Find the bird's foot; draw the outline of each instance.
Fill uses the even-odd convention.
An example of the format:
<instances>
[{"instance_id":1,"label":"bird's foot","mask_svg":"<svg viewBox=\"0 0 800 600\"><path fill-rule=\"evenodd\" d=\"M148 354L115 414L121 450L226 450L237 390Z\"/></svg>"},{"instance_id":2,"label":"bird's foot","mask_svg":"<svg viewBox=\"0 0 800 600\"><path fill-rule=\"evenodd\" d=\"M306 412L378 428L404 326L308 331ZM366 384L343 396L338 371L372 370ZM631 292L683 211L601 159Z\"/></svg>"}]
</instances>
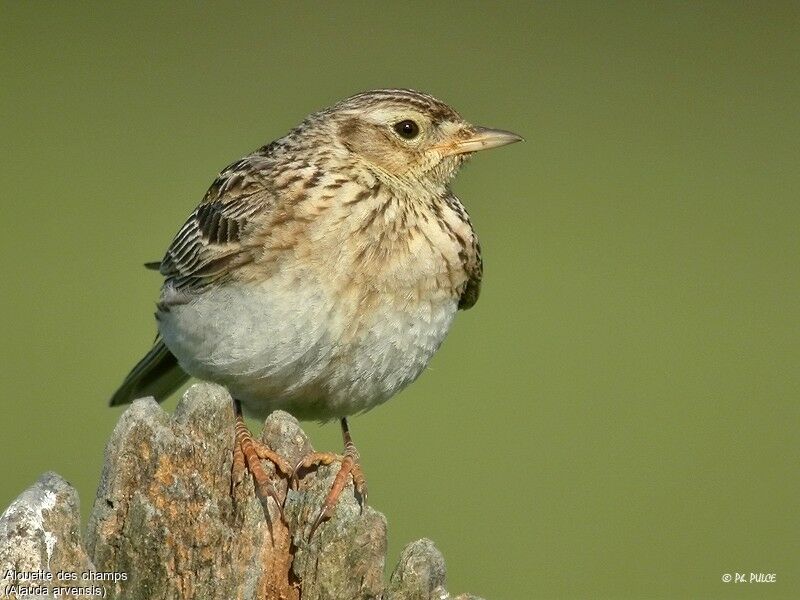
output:
<instances>
[{"instance_id":1,"label":"bird's foot","mask_svg":"<svg viewBox=\"0 0 800 600\"><path fill-rule=\"evenodd\" d=\"M234 452L232 471L232 490L243 481L247 470L252 474L256 495L266 508L269 498L273 498L282 516L283 499L281 499L275 486L261 463L262 459L272 462L277 473L287 478L292 478L293 470L287 460L261 442L253 438L243 419L238 401L234 401L236 416Z\"/></svg>"},{"instance_id":2,"label":"bird's foot","mask_svg":"<svg viewBox=\"0 0 800 600\"><path fill-rule=\"evenodd\" d=\"M340 462L340 468L317 516L312 525L309 535L310 540L321 523L331 517L336 504L348 481L348 476L352 477L355 495L359 501L362 513L367 504L367 486L365 478L360 462L360 456L349 434L346 420L342 418L342 428L345 445L344 453L340 455L326 452L312 452L302 459L293 470L293 485L297 485L299 475L311 469L329 465L335 462Z\"/></svg>"}]
</instances>

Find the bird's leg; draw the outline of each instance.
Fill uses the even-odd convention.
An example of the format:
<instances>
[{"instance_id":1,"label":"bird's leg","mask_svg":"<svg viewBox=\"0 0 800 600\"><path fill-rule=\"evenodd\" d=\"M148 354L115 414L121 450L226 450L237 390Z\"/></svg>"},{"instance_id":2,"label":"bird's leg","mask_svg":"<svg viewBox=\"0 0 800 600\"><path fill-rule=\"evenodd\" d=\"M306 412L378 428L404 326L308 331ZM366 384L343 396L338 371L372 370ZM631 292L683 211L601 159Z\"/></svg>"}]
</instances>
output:
<instances>
[{"instance_id":1,"label":"bird's leg","mask_svg":"<svg viewBox=\"0 0 800 600\"><path fill-rule=\"evenodd\" d=\"M280 510L282 510L282 502L279 498L275 487L261 464L260 460L265 459L271 461L279 473L286 477L291 477L293 472L291 466L284 458L261 442L253 438L243 419L240 401L233 399L235 415L236 415L234 452L232 471L232 488L242 482L247 470L252 474L256 493L262 504L266 507L269 497L273 498Z\"/></svg>"},{"instance_id":2,"label":"bird's leg","mask_svg":"<svg viewBox=\"0 0 800 600\"><path fill-rule=\"evenodd\" d=\"M341 466L327 495L320 511L312 526L309 536L310 540L319 525L325 520L329 519L338 500L347 483L348 475L352 477L355 492L359 498L362 512L367 504L367 485L360 462L360 456L351 438L346 418L341 418L341 425L344 444L344 454L340 455L324 452L313 452L306 456L294 469L295 479L301 471L322 465L329 465L336 461L341 461Z\"/></svg>"}]
</instances>

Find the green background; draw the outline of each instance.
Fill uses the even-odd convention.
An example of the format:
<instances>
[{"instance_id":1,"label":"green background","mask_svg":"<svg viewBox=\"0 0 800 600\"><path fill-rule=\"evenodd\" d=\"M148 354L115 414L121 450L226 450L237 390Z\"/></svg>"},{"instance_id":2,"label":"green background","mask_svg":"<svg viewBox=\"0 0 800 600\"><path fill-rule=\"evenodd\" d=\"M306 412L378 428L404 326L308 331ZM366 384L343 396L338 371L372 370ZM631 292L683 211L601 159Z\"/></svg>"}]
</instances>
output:
<instances>
[{"instance_id":1,"label":"green background","mask_svg":"<svg viewBox=\"0 0 800 600\"><path fill-rule=\"evenodd\" d=\"M306 114L366 88L399 86L423 89L451 103L470 121L520 132L527 142L477 156L454 183L481 236L486 264L483 294L475 309L461 315L427 373L399 397L351 423L368 475L371 502L390 519L390 567L404 544L423 535L433 538L448 560L449 588L490 598L788 598L800 595L798 487L800 258L800 10L797 3L465 3L268 5L239 3L205 5L30 3L0 2L2 125L2 416L0 506L5 506L43 471L54 469L78 486L86 518L98 479L104 443L121 411L105 407L107 398L152 340L159 278L141 265L158 258L221 167L297 124ZM724 585L722 573L776 572L776 584ZM317 448L339 449L338 427L307 424Z\"/></svg>"}]
</instances>

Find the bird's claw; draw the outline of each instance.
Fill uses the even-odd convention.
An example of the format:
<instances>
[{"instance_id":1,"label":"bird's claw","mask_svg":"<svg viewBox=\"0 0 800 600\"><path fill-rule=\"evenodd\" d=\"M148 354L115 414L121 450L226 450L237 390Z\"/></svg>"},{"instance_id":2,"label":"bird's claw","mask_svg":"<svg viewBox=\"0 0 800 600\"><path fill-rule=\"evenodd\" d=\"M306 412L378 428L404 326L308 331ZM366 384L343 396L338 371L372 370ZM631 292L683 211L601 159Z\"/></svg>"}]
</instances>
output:
<instances>
[{"instance_id":1,"label":"bird's claw","mask_svg":"<svg viewBox=\"0 0 800 600\"><path fill-rule=\"evenodd\" d=\"M320 525L325 521L331 518L338 500L346 486L348 481L348 475L353 479L354 492L359 503L362 515L367 503L367 487L363 472L358 459L358 455L354 448L346 447L344 455L338 455L330 453L311 453L298 462L294 470L293 481L295 487L299 482L300 475L303 471L321 466L326 466L338 461L341 465L327 494L319 513L312 524L308 539L310 540Z\"/></svg>"},{"instance_id":2,"label":"bird's claw","mask_svg":"<svg viewBox=\"0 0 800 600\"><path fill-rule=\"evenodd\" d=\"M284 477L291 478L294 473L288 461L263 443L253 438L245 424L238 406L236 406L236 417L234 451L231 479L231 493L243 481L247 470L252 474L256 494L262 505L266 508L271 497L275 503L281 517L284 521L283 503L274 484L262 465L260 460L268 460L274 465L276 473Z\"/></svg>"}]
</instances>

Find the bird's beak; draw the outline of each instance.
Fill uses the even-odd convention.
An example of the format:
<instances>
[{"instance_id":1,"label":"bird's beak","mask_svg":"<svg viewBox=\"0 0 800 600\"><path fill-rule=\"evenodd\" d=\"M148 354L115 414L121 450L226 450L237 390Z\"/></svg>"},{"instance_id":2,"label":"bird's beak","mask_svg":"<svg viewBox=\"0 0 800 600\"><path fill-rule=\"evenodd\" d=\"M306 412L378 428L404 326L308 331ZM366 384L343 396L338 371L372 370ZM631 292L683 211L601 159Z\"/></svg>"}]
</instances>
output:
<instances>
[{"instance_id":1,"label":"bird's beak","mask_svg":"<svg viewBox=\"0 0 800 600\"><path fill-rule=\"evenodd\" d=\"M474 152L487 149L503 146L525 140L517 134L505 130L488 128L476 126L468 129L468 136L460 139L443 144L440 148L445 155L451 155Z\"/></svg>"}]
</instances>

